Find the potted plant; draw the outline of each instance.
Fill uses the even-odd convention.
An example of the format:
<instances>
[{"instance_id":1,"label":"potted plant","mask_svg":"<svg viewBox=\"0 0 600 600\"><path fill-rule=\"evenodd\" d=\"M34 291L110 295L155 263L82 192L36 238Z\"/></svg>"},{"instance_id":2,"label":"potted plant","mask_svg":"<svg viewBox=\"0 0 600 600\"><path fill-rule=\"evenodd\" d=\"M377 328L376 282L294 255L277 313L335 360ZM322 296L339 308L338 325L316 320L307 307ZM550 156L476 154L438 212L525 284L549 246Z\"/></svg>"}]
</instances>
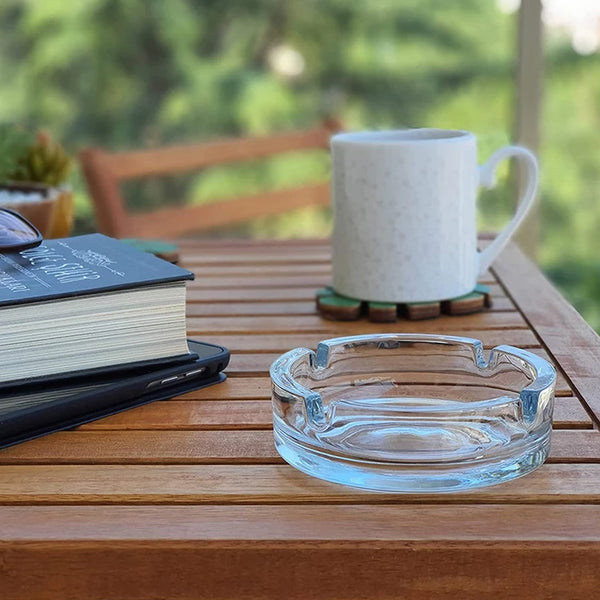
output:
<instances>
[{"instance_id":1,"label":"potted plant","mask_svg":"<svg viewBox=\"0 0 600 600\"><path fill-rule=\"evenodd\" d=\"M70 172L72 161L59 143L55 142L45 131L34 135L23 129L13 126L0 127L0 205L15 210L27 218L48 238L65 237L70 233L73 217L73 200L71 190L64 184Z\"/></svg>"}]
</instances>

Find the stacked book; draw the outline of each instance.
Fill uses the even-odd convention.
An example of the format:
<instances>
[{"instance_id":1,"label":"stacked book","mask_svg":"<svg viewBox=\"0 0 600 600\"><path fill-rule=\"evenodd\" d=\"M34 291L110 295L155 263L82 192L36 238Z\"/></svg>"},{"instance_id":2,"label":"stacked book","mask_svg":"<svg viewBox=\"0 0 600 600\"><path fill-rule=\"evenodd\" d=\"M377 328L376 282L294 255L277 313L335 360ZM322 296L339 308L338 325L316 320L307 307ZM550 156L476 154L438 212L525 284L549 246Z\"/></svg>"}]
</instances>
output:
<instances>
[{"instance_id":1,"label":"stacked book","mask_svg":"<svg viewBox=\"0 0 600 600\"><path fill-rule=\"evenodd\" d=\"M185 281L193 278L193 274L147 253L136 250L123 243L100 234L92 234L65 239L46 241L38 247L0 256L0 386L40 378L56 378L69 373L111 368L118 369L138 363L157 364L186 358L189 353L186 337L185 312Z\"/></svg>"},{"instance_id":2,"label":"stacked book","mask_svg":"<svg viewBox=\"0 0 600 600\"><path fill-rule=\"evenodd\" d=\"M0 447L80 424L140 404L177 395L225 379L221 372L230 358L225 348L186 340L185 284L193 274L170 263L101 234L92 234L72 238L44 241L39 247L0 254Z\"/></svg>"}]
</instances>

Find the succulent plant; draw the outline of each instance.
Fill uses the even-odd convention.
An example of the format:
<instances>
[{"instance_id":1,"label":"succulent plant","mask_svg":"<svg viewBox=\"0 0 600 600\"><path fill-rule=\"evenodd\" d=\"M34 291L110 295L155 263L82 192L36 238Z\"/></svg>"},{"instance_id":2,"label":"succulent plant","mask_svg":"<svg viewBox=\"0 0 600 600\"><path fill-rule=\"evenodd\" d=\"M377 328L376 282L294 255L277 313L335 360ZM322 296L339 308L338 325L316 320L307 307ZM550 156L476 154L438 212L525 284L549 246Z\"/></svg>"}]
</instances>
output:
<instances>
[{"instance_id":1,"label":"succulent plant","mask_svg":"<svg viewBox=\"0 0 600 600\"><path fill-rule=\"evenodd\" d=\"M26 147L24 152L18 157L13 169L8 175L8 180L22 182L34 182L54 186L60 185L68 176L71 166L71 160L61 145L56 142L45 132L40 132L33 143Z\"/></svg>"},{"instance_id":2,"label":"succulent plant","mask_svg":"<svg viewBox=\"0 0 600 600\"><path fill-rule=\"evenodd\" d=\"M26 154L27 150L33 141L33 136L25 130L16 126L7 124L0 124L0 183L6 182L12 178L12 174L19 159Z\"/></svg>"}]
</instances>

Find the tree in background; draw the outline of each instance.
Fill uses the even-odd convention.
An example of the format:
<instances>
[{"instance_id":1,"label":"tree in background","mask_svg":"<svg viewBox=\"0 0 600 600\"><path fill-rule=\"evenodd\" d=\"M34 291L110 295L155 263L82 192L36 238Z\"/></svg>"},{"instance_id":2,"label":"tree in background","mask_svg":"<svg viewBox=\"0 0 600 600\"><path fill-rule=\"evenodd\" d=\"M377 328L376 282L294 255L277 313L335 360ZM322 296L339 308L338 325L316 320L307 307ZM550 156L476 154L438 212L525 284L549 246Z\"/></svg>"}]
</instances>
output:
<instances>
[{"instance_id":1,"label":"tree in background","mask_svg":"<svg viewBox=\"0 0 600 600\"><path fill-rule=\"evenodd\" d=\"M114 150L228 136L257 135L310 126L329 114L341 118L349 128L431 126L470 129L478 135L481 160L509 140L512 123L515 17L501 13L493 0L373 0L369 2L354 0L52 0L34 1L4 0L0 6L0 121L47 129L73 153L92 143ZM600 212L596 205L600 168L597 137L600 126L600 56L578 57L563 41L554 39L548 47L544 121L542 131L542 263L567 290L596 326L600 326L600 311L596 239ZM242 168L216 168L192 175L131 184L126 191L133 205L157 205L166 198L197 201L329 177L327 157L311 154L264 161ZM307 209L294 215L261 221L244 232L254 235L326 235L330 224L326 211ZM512 211L512 197L508 183L482 195L481 225L485 227L500 226ZM80 232L93 227L91 212L81 181L75 181Z\"/></svg>"},{"instance_id":2,"label":"tree in background","mask_svg":"<svg viewBox=\"0 0 600 600\"><path fill-rule=\"evenodd\" d=\"M510 78L511 21L495 11L493 4L470 0L444 4L431 0L356 2L341 0L229 0L225 1L159 0L51 0L28 3L7 0L0 8L2 23L0 70L3 102L0 106L0 120L46 126L73 151L91 143L114 149L155 145L227 135L256 135L310 126L330 113L342 118L349 127L417 125L425 121L428 109L456 90L481 76ZM231 176L224 171L187 181L175 189L154 184L144 199L147 204L193 187L197 197L237 193L239 186L277 185L288 178L327 177L327 168L322 161L297 159ZM491 121L492 128L504 132L509 115ZM483 24L494 29L492 43ZM82 215L90 215L80 200Z\"/></svg>"}]
</instances>

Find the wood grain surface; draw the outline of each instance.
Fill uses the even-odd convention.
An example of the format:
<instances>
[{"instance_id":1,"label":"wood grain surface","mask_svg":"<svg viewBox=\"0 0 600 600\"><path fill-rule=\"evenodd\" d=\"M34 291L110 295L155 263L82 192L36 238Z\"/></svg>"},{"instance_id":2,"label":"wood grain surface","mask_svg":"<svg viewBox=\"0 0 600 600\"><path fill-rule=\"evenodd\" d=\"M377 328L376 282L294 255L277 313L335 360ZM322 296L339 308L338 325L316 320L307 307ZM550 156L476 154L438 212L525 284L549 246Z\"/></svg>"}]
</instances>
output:
<instances>
[{"instance_id":1,"label":"wood grain surface","mask_svg":"<svg viewBox=\"0 0 600 600\"><path fill-rule=\"evenodd\" d=\"M415 322L400 319L397 323L339 322L323 320L315 311L315 291L330 283L330 247L325 240L258 241L188 240L180 242L182 264L197 274L188 291L188 331L192 337L227 346L233 353L226 382L119 414L86 425L0 451L0 596L1 600L221 599L389 599L472 598L533 599L597 597L600 575L600 380L597 375L600 352L598 337L514 245L509 247L482 280L492 289L494 307L485 313ZM547 464L524 478L478 490L449 494L409 494L371 493L310 478L283 463L273 445L268 367L277 356L293 347L314 348L323 337L379 332L439 332L481 339L487 350L503 343L525 348L553 362L558 373L551 451ZM484 391L447 377L416 382L426 394L443 389L474 399Z\"/></svg>"}]
</instances>

